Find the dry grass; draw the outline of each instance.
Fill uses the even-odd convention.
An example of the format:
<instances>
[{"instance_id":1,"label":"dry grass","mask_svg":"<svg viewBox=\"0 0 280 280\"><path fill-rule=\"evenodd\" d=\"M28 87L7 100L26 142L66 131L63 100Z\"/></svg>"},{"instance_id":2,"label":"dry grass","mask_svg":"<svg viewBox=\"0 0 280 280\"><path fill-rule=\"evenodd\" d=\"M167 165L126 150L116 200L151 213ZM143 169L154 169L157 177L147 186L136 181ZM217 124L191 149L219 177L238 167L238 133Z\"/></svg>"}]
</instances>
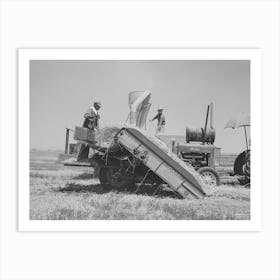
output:
<instances>
[{"instance_id":1,"label":"dry grass","mask_svg":"<svg viewBox=\"0 0 280 280\"><path fill-rule=\"evenodd\" d=\"M100 185L98 179L93 178L93 170L89 168L71 167L65 167L55 162L55 158L47 157L45 162L43 153L31 152L30 175L30 218L36 220L42 219L67 220L83 220L94 219L99 220L106 219L110 220L114 219L118 220L127 219L133 220L137 219L141 220L146 219L176 220L180 219L185 220L198 220L237 219L250 219L250 190L237 185L233 186L228 185L224 185L211 189L206 189L208 196L202 200L192 199L176 199L167 191L161 191L155 196L151 194L155 191L146 187L142 187L137 194L131 191L121 192L105 189Z\"/></svg>"}]
</instances>

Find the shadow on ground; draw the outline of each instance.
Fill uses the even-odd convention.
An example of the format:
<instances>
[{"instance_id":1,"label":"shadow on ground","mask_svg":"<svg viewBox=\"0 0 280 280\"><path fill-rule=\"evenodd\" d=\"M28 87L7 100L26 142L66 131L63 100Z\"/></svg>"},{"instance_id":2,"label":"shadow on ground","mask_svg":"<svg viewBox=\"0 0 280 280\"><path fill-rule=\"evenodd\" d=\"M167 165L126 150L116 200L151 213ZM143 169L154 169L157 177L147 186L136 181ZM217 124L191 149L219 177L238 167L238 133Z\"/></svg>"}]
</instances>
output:
<instances>
[{"instance_id":1,"label":"shadow on ground","mask_svg":"<svg viewBox=\"0 0 280 280\"><path fill-rule=\"evenodd\" d=\"M70 183L63 187L58 190L60 192L78 192L76 193L85 192L90 192L98 194L102 194L107 193L111 191L111 189L104 186L100 184L90 185L84 185L73 183L74 184Z\"/></svg>"},{"instance_id":2,"label":"shadow on ground","mask_svg":"<svg viewBox=\"0 0 280 280\"><path fill-rule=\"evenodd\" d=\"M59 189L58 188L58 192L75 192L80 193L89 192L99 194L104 194L113 191L125 194L130 194L143 195L161 197L163 198L166 197L178 198L179 197L170 190L166 188L160 188L149 185L143 185L139 187L137 185L133 185L128 188L124 189L115 189L109 186L105 185L97 184L87 185L83 185L76 183L70 183L63 187Z\"/></svg>"},{"instance_id":3,"label":"shadow on ground","mask_svg":"<svg viewBox=\"0 0 280 280\"><path fill-rule=\"evenodd\" d=\"M74 177L72 178L74 179L94 179L95 177L93 173L83 173L78 175Z\"/></svg>"}]
</instances>

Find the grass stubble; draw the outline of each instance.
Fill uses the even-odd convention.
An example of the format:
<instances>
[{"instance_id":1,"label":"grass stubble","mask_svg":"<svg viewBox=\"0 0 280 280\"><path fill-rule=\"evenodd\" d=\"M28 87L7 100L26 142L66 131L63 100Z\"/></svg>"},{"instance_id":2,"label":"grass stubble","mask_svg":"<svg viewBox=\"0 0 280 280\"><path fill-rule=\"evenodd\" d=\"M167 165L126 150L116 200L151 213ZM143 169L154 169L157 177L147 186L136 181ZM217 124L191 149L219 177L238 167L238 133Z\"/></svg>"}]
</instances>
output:
<instances>
[{"instance_id":1,"label":"grass stubble","mask_svg":"<svg viewBox=\"0 0 280 280\"><path fill-rule=\"evenodd\" d=\"M149 189L141 188L137 194L131 191L120 191L105 189L99 184L99 180L93 177L93 171L91 168L69 167L65 167L61 164L56 162L56 156L50 157L49 155L44 161L44 156L38 152L31 153L30 172L30 219L33 220L250 220L250 190L238 185L223 185L213 188L204 188L208 196L203 199L178 199L171 196L170 192L162 191L152 196L153 190Z\"/></svg>"}]
</instances>

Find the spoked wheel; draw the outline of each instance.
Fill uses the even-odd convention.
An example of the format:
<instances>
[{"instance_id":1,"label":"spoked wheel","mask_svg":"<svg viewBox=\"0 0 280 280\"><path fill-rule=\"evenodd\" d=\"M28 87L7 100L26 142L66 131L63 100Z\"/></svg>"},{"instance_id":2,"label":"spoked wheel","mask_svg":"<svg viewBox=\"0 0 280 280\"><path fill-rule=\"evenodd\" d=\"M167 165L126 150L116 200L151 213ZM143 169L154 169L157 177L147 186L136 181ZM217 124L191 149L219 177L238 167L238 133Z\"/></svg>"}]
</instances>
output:
<instances>
[{"instance_id":1,"label":"spoked wheel","mask_svg":"<svg viewBox=\"0 0 280 280\"><path fill-rule=\"evenodd\" d=\"M198 172L200 175L204 183L205 184L211 187L219 186L220 184L220 179L219 175L216 170L212 169L214 168L207 167L203 167L199 169Z\"/></svg>"},{"instance_id":2,"label":"spoked wheel","mask_svg":"<svg viewBox=\"0 0 280 280\"><path fill-rule=\"evenodd\" d=\"M116 189L124 189L130 186L132 182L128 179L122 177L120 172L118 169L108 168L101 168L99 174L100 183L106 187L110 187Z\"/></svg>"}]
</instances>

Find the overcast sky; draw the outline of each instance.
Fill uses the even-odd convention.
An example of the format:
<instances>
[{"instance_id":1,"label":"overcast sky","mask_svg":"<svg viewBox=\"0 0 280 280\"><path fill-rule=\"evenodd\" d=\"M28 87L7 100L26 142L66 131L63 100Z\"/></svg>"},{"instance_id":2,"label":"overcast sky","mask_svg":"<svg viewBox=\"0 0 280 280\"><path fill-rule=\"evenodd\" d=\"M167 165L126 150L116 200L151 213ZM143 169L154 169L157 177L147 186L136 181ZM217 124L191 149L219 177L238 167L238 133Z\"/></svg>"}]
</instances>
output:
<instances>
[{"instance_id":1,"label":"overcast sky","mask_svg":"<svg viewBox=\"0 0 280 280\"><path fill-rule=\"evenodd\" d=\"M73 128L77 125L82 125L84 112L96 101L100 101L103 105L100 111L101 119L101 126L124 123L129 113L128 100L128 92L138 90L150 90L152 94L151 102L152 106L148 119L154 116L159 106L163 107L166 118L166 134L175 134L184 135L186 125L204 127L207 106L210 102L214 102L214 126L216 130L216 145L222 148L223 153L236 153L245 149L244 129L224 129L225 124L229 118L242 112L250 112L250 61L195 61L31 61L30 66L30 144L31 148L44 149L64 149L66 127ZM148 128L151 132L154 128L148 123Z\"/></svg>"}]
</instances>

